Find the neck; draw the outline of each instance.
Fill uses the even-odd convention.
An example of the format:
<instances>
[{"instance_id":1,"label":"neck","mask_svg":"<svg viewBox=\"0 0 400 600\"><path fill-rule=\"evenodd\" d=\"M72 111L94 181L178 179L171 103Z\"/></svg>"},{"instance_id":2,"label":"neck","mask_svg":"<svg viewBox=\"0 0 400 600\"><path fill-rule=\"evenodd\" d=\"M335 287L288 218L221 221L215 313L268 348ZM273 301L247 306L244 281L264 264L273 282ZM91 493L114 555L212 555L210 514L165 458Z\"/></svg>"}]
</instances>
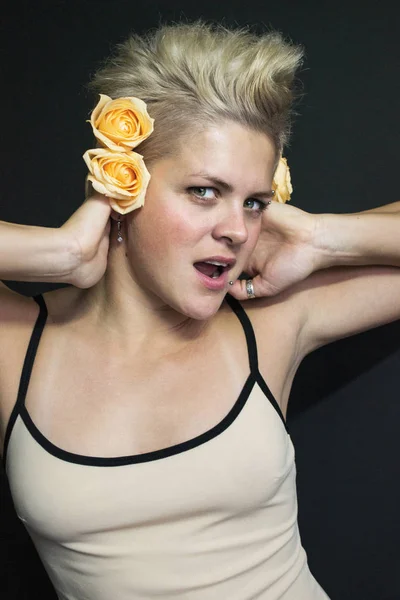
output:
<instances>
[{"instance_id":1,"label":"neck","mask_svg":"<svg viewBox=\"0 0 400 600\"><path fill-rule=\"evenodd\" d=\"M110 340L133 340L136 347L147 342L151 339L152 343L169 344L176 342L185 342L197 338L206 326L207 322L192 319L174 310L151 292L140 286L126 258L123 246L110 249L107 269L102 279L94 286L86 291L84 304L89 311L96 327L105 332Z\"/></svg>"}]
</instances>

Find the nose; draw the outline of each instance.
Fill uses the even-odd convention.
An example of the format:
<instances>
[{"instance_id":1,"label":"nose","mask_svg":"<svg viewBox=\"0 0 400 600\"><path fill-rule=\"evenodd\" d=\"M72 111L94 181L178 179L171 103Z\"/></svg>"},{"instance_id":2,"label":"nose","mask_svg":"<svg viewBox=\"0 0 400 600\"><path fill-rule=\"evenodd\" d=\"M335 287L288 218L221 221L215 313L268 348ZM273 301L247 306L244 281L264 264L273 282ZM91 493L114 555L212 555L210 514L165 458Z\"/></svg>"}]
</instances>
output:
<instances>
[{"instance_id":1,"label":"nose","mask_svg":"<svg viewBox=\"0 0 400 600\"><path fill-rule=\"evenodd\" d=\"M213 235L216 239L225 239L232 245L244 244L248 238L248 231L242 206L239 208L233 208L231 207L222 214L214 228Z\"/></svg>"}]
</instances>

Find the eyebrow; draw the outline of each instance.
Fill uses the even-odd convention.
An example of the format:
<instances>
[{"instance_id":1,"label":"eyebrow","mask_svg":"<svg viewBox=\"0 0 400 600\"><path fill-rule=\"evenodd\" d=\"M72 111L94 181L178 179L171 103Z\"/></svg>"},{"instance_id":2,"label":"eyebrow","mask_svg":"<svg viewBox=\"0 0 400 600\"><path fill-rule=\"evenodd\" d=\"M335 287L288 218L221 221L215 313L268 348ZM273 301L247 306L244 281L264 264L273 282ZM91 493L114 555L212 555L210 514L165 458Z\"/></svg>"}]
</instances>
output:
<instances>
[{"instance_id":1,"label":"eyebrow","mask_svg":"<svg viewBox=\"0 0 400 600\"><path fill-rule=\"evenodd\" d=\"M193 177L201 177L207 179L216 185L217 185L226 191L232 193L234 190L233 186L226 182L212 175L205 172L200 172L198 173L194 173L188 176ZM260 197L273 198L274 192L272 189L267 191L257 192L251 194L251 197Z\"/></svg>"}]
</instances>

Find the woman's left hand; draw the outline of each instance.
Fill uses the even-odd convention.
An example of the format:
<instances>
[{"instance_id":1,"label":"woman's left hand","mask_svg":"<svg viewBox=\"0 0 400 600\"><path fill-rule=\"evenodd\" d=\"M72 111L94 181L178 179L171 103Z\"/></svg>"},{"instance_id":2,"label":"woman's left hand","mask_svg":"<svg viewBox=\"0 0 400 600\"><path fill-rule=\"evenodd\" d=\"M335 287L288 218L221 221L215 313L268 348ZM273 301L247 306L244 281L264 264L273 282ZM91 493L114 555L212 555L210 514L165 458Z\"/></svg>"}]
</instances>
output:
<instances>
[{"instance_id":1,"label":"woman's left hand","mask_svg":"<svg viewBox=\"0 0 400 600\"><path fill-rule=\"evenodd\" d=\"M254 293L256 297L266 297L276 295L296 283L306 278L314 271L318 269L317 253L313 244L318 223L318 215L313 215L293 206L273 201L264 212L262 218L262 225L259 240L244 270L253 281ZM238 280L229 288L229 293L239 300L249 299L246 289L246 280Z\"/></svg>"}]
</instances>

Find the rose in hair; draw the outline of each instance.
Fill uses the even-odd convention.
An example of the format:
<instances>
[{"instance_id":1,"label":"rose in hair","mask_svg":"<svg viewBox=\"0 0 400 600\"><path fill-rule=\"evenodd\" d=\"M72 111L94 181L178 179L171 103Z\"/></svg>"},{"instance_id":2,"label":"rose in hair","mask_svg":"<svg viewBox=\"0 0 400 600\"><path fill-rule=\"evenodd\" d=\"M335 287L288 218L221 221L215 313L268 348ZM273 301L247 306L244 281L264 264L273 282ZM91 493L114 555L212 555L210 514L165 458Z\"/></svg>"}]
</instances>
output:
<instances>
[{"instance_id":1,"label":"rose in hair","mask_svg":"<svg viewBox=\"0 0 400 600\"><path fill-rule=\"evenodd\" d=\"M154 120L149 116L145 102L138 98L134 97L123 97L112 100L108 95L100 94L100 100L92 112L90 120L95 137L102 146L114 151L125 152L129 152L147 138L153 131Z\"/></svg>"},{"instance_id":2,"label":"rose in hair","mask_svg":"<svg viewBox=\"0 0 400 600\"><path fill-rule=\"evenodd\" d=\"M147 187L150 180L150 175L140 154L133 152L117 152L102 148L86 150L83 158L89 170L87 178L92 184L93 188L100 193L110 197L110 205L118 213L125 214L143 206Z\"/></svg>"},{"instance_id":3,"label":"rose in hair","mask_svg":"<svg viewBox=\"0 0 400 600\"><path fill-rule=\"evenodd\" d=\"M280 157L280 159L273 178L272 188L275 192L274 199L275 200L281 203L284 203L290 200L293 189L291 182L290 170L286 158Z\"/></svg>"}]
</instances>

